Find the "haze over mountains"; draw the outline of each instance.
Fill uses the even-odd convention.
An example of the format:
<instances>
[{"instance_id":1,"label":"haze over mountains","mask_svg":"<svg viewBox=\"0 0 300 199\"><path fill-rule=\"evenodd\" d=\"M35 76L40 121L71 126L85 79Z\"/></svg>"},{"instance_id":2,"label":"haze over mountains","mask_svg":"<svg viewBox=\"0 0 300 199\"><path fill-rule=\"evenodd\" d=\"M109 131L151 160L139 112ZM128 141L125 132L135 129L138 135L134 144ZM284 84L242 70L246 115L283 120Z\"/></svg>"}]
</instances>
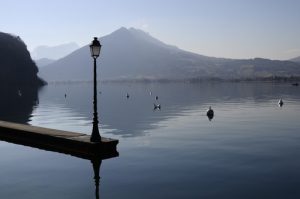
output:
<instances>
[{"instance_id":1,"label":"haze over mountains","mask_svg":"<svg viewBox=\"0 0 300 199\"><path fill-rule=\"evenodd\" d=\"M291 61L300 63L300 56L295 58L294 58L289 61Z\"/></svg>"},{"instance_id":2,"label":"haze over mountains","mask_svg":"<svg viewBox=\"0 0 300 199\"><path fill-rule=\"evenodd\" d=\"M35 60L36 65L40 68L50 64L56 61L56 60L46 58L43 58Z\"/></svg>"},{"instance_id":3,"label":"haze over mountains","mask_svg":"<svg viewBox=\"0 0 300 199\"><path fill-rule=\"evenodd\" d=\"M177 80L200 79L214 78L227 79L248 79L265 78L277 76L286 77L295 76L300 77L300 64L290 61L281 61L258 58L252 59L229 59L210 57L188 52L180 49L174 46L168 45L154 38L147 33L137 29L132 28L128 29L124 28L120 28L114 32L99 39L102 45L101 55L97 60L98 72L102 80ZM93 64L88 44L66 56L40 69L40 76L47 81L87 81L92 80L92 70Z\"/></svg>"},{"instance_id":4,"label":"haze over mountains","mask_svg":"<svg viewBox=\"0 0 300 199\"><path fill-rule=\"evenodd\" d=\"M55 46L46 46L44 45L36 47L31 53L32 58L36 60L43 59L56 60L61 58L67 55L73 51L78 49L79 47L79 45L74 42L70 42L72 43L68 43Z\"/></svg>"}]
</instances>

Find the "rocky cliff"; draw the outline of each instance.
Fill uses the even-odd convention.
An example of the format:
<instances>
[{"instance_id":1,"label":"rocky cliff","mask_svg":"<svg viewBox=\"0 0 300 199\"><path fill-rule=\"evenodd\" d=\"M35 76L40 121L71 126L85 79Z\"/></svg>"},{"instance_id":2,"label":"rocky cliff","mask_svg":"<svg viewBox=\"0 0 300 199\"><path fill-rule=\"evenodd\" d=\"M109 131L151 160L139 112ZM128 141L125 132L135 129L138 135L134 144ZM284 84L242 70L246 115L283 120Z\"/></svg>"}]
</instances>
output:
<instances>
[{"instance_id":1,"label":"rocky cliff","mask_svg":"<svg viewBox=\"0 0 300 199\"><path fill-rule=\"evenodd\" d=\"M1 86L19 86L17 87L26 86L41 86L45 84L45 82L37 76L38 70L37 66L31 58L29 51L28 52L27 47L20 37L11 35L6 33L0 32L0 82Z\"/></svg>"}]
</instances>

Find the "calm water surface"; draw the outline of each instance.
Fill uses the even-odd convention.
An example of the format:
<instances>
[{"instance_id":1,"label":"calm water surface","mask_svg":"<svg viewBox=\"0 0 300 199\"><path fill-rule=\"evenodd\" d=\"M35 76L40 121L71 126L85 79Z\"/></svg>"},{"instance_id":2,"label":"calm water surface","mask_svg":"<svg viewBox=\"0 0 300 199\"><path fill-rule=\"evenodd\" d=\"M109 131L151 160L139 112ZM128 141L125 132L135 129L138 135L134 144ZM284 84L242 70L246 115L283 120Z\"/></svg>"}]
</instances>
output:
<instances>
[{"instance_id":1,"label":"calm water surface","mask_svg":"<svg viewBox=\"0 0 300 199\"><path fill-rule=\"evenodd\" d=\"M103 136L119 139L119 157L105 160L101 164L100 198L165 198L244 198L300 198L300 88L285 84L259 83L216 83L194 84L175 83L161 84L127 84L107 83L99 85L99 103L100 131ZM95 198L95 188L91 161L70 156L0 141L0 198L64 198ZM26 123L33 125L86 133L90 134L92 126L92 84L84 83L80 84L51 84L38 91L38 99L33 98L33 103L27 103L27 114L8 111L0 114L4 119ZM215 116L210 122L206 116L206 110L210 105L215 110ZM161 104L162 110L153 110L153 103ZM278 107L277 102L281 97L284 101L283 107ZM127 93L131 96L126 98Z\"/></svg>"}]
</instances>

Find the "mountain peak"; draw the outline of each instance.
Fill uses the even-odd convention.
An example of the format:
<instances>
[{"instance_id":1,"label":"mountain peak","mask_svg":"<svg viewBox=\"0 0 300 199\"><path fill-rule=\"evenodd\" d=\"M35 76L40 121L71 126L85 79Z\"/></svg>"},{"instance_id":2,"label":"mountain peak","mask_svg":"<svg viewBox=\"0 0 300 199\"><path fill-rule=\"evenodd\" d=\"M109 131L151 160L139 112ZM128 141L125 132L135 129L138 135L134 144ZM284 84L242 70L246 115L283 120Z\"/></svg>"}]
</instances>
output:
<instances>
[{"instance_id":1,"label":"mountain peak","mask_svg":"<svg viewBox=\"0 0 300 199\"><path fill-rule=\"evenodd\" d=\"M140 29L139 29L132 27L128 28L124 27L120 27L120 28L111 33L112 34L119 33L123 33L124 35L124 33L139 34L147 35L149 36L150 34Z\"/></svg>"},{"instance_id":2,"label":"mountain peak","mask_svg":"<svg viewBox=\"0 0 300 199\"><path fill-rule=\"evenodd\" d=\"M114 31L110 34L103 37L104 38L115 40L121 40L125 41L129 39L128 38L132 37L131 33L130 32L127 28L123 27L120 28Z\"/></svg>"},{"instance_id":3,"label":"mountain peak","mask_svg":"<svg viewBox=\"0 0 300 199\"><path fill-rule=\"evenodd\" d=\"M134 34L142 34L150 36L151 35L147 32L143 31L143 30L132 27L127 30Z\"/></svg>"},{"instance_id":4,"label":"mountain peak","mask_svg":"<svg viewBox=\"0 0 300 199\"><path fill-rule=\"evenodd\" d=\"M112 34L115 33L121 33L128 32L128 29L126 27L122 27L118 29L113 32Z\"/></svg>"},{"instance_id":5,"label":"mountain peak","mask_svg":"<svg viewBox=\"0 0 300 199\"><path fill-rule=\"evenodd\" d=\"M147 32L143 31L143 30L132 27L128 28L122 27L113 32L109 35L105 36L106 38L110 37L109 38L114 40L125 41L129 42L134 40L135 41L139 41L146 42L146 43L166 48L179 49L175 46L168 45L161 41L153 37Z\"/></svg>"},{"instance_id":6,"label":"mountain peak","mask_svg":"<svg viewBox=\"0 0 300 199\"><path fill-rule=\"evenodd\" d=\"M121 36L124 35L122 36L129 35L131 34L131 31L125 27L122 27L112 32L111 34L110 34L106 36Z\"/></svg>"}]
</instances>

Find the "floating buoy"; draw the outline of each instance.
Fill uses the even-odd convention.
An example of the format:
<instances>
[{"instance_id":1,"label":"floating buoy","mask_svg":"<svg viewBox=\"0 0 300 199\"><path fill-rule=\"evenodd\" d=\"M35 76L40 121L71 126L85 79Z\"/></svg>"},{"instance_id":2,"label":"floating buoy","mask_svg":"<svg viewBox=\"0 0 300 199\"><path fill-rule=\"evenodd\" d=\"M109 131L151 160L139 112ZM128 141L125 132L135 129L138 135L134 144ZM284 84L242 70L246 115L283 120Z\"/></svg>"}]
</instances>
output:
<instances>
[{"instance_id":1,"label":"floating buoy","mask_svg":"<svg viewBox=\"0 0 300 199\"><path fill-rule=\"evenodd\" d=\"M283 105L284 104L282 99L281 98L278 102L278 104L281 108Z\"/></svg>"},{"instance_id":2,"label":"floating buoy","mask_svg":"<svg viewBox=\"0 0 300 199\"><path fill-rule=\"evenodd\" d=\"M154 110L158 110L156 109L160 110L161 109L161 105L159 104L155 104L154 102Z\"/></svg>"},{"instance_id":3,"label":"floating buoy","mask_svg":"<svg viewBox=\"0 0 300 199\"><path fill-rule=\"evenodd\" d=\"M21 98L22 94L21 90L18 90L18 94Z\"/></svg>"},{"instance_id":4,"label":"floating buoy","mask_svg":"<svg viewBox=\"0 0 300 199\"><path fill-rule=\"evenodd\" d=\"M211 109L211 105L207 111L207 114L206 112L208 119L209 117L210 122L212 120L214 116L214 112L212 108Z\"/></svg>"}]
</instances>

